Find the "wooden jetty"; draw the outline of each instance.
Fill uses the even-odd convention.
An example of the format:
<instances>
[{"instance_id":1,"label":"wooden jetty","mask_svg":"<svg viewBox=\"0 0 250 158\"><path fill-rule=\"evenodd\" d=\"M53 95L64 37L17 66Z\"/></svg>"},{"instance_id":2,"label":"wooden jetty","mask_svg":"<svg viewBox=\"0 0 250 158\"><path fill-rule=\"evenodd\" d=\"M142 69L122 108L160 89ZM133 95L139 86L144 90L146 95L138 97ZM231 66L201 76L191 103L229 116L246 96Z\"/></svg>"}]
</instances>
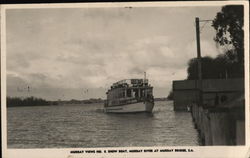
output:
<instances>
[{"instance_id":1,"label":"wooden jetty","mask_svg":"<svg viewBox=\"0 0 250 158\"><path fill-rule=\"evenodd\" d=\"M245 107L244 84L244 79L240 78L235 79L206 79L202 81L202 91L197 88L197 80L191 80L173 81L174 105L174 111L185 111L190 110L195 126L199 132L202 144L205 145L245 145ZM202 104L199 103L200 93L202 96Z\"/></svg>"}]
</instances>

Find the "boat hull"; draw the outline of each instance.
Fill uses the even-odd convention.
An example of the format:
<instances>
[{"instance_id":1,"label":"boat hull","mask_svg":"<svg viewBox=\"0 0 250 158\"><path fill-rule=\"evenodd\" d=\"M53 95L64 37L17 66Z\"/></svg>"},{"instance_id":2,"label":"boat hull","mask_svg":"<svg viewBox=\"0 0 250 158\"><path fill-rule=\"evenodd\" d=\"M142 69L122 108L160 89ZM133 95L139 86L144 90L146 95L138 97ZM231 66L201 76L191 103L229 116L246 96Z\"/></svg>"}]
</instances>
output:
<instances>
[{"instance_id":1,"label":"boat hull","mask_svg":"<svg viewBox=\"0 0 250 158\"><path fill-rule=\"evenodd\" d=\"M154 103L152 102L145 101L147 102L140 102L129 104L113 106L109 106L104 108L104 111L108 113L129 113L146 112L152 112L154 105Z\"/></svg>"}]
</instances>

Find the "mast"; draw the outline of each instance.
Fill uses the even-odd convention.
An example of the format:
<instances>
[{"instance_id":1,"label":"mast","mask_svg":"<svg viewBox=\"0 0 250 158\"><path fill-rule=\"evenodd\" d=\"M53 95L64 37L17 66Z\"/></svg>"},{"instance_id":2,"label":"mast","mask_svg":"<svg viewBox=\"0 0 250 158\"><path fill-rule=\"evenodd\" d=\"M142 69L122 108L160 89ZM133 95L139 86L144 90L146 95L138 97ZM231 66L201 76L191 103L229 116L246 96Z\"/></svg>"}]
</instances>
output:
<instances>
[{"instance_id":1,"label":"mast","mask_svg":"<svg viewBox=\"0 0 250 158\"><path fill-rule=\"evenodd\" d=\"M144 76L143 85L145 85L146 81L146 72L144 72Z\"/></svg>"},{"instance_id":2,"label":"mast","mask_svg":"<svg viewBox=\"0 0 250 158\"><path fill-rule=\"evenodd\" d=\"M144 75L143 86L146 86L146 72L144 72ZM146 98L147 94L147 91L144 87L144 94L145 94L144 98Z\"/></svg>"}]
</instances>

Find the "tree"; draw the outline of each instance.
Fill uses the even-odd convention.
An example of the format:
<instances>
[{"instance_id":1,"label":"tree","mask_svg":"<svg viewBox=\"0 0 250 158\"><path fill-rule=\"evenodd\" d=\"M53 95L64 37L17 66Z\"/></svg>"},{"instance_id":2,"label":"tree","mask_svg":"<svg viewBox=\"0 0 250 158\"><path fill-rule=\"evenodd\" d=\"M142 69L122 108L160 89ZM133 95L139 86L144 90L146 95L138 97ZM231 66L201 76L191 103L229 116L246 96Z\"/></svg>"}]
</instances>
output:
<instances>
[{"instance_id":1,"label":"tree","mask_svg":"<svg viewBox=\"0 0 250 158\"><path fill-rule=\"evenodd\" d=\"M244 66L244 35L243 24L244 26L243 17L243 5L227 5L223 7L222 7L221 11L217 13L216 17L213 21L212 26L216 31L216 35L214 39L214 40L222 46L228 45L232 45L232 49L227 52L226 53L227 56L231 58L228 58L232 60L238 59L235 61L238 62L243 75L244 70L243 72Z\"/></svg>"},{"instance_id":2,"label":"tree","mask_svg":"<svg viewBox=\"0 0 250 158\"><path fill-rule=\"evenodd\" d=\"M229 78L237 78L242 77L242 75L239 70L239 63L237 62L232 61L227 53L223 54L218 55L216 58L207 57L209 56L203 57L201 58L202 68L202 79L210 79ZM198 79L198 74L197 70L198 70L197 66L198 62L197 58L192 58L194 59L189 60L187 71L188 74L187 79L189 80L193 80Z\"/></svg>"},{"instance_id":3,"label":"tree","mask_svg":"<svg viewBox=\"0 0 250 158\"><path fill-rule=\"evenodd\" d=\"M23 98L13 97L7 97L7 107L16 106L35 106L39 105L37 106L44 105L49 105L49 102L45 100L40 98L36 98L32 96L31 97L25 98L21 99Z\"/></svg>"},{"instance_id":4,"label":"tree","mask_svg":"<svg viewBox=\"0 0 250 158\"><path fill-rule=\"evenodd\" d=\"M169 93L168 97L167 95L167 100L173 100L173 94L174 96L173 91L172 89Z\"/></svg>"},{"instance_id":5,"label":"tree","mask_svg":"<svg viewBox=\"0 0 250 158\"><path fill-rule=\"evenodd\" d=\"M217 70L213 67L215 67L214 63L213 58L206 56L207 57L203 57L201 58L202 68L202 78L205 79L212 78L216 78L217 76L217 72L214 70ZM190 60L188 64L188 68L187 71L188 75L187 79L189 80L193 80L198 79L198 67L197 69L198 62L197 58L194 58Z\"/></svg>"}]
</instances>

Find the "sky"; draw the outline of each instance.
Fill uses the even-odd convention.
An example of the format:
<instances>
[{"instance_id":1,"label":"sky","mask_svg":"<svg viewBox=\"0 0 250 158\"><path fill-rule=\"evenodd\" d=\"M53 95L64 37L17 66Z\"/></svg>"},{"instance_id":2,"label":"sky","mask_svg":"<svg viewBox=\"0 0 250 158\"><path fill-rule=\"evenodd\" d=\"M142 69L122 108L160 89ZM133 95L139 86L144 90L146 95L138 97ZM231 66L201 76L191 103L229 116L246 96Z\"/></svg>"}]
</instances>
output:
<instances>
[{"instance_id":1,"label":"sky","mask_svg":"<svg viewBox=\"0 0 250 158\"><path fill-rule=\"evenodd\" d=\"M197 7L140 7L126 8L122 7L108 8L76 8L10 9L6 11L7 68L6 72L7 76L7 95L13 97L22 97L33 96L43 98L49 100L58 100L98 98L106 98L105 92L110 88L111 84L123 79L138 78L143 78L143 72L146 72L150 83L154 88L154 97L166 97L172 89L172 81L186 79L187 75L187 64L190 59L196 57L195 17L206 20L214 19L221 6L215 7ZM216 57L221 51L213 40L215 32L210 23L201 23L201 52L202 56L207 56Z\"/></svg>"}]
</instances>

